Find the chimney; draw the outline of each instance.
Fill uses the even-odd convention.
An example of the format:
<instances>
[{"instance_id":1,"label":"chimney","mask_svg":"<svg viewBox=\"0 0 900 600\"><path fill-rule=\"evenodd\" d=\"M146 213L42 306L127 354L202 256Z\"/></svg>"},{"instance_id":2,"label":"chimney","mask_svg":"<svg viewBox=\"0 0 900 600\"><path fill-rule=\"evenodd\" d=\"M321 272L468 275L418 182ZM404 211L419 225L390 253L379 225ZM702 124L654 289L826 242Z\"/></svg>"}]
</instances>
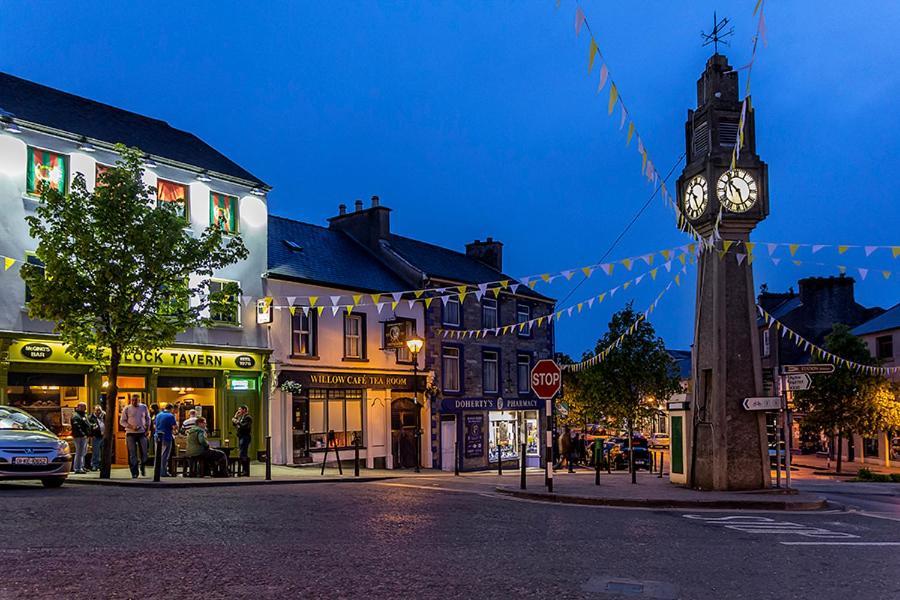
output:
<instances>
[{"instance_id":1,"label":"chimney","mask_svg":"<svg viewBox=\"0 0 900 600\"><path fill-rule=\"evenodd\" d=\"M812 277L799 280L799 297L804 307L808 312L807 322L810 327L825 332L829 331L834 323L842 322L852 325L857 308L854 297L854 279L843 275L835 277Z\"/></svg>"},{"instance_id":2,"label":"chimney","mask_svg":"<svg viewBox=\"0 0 900 600\"><path fill-rule=\"evenodd\" d=\"M346 215L346 205L342 203L342 204L339 205L339 215L341 216Z\"/></svg>"},{"instance_id":3,"label":"chimney","mask_svg":"<svg viewBox=\"0 0 900 600\"><path fill-rule=\"evenodd\" d=\"M374 250L380 250L379 242L390 237L390 209L381 205L374 195L371 208L364 209L362 200L355 200L355 210L350 213L346 212L346 207L342 204L337 216L328 219L330 229L342 231L360 243Z\"/></svg>"},{"instance_id":4,"label":"chimney","mask_svg":"<svg viewBox=\"0 0 900 600\"><path fill-rule=\"evenodd\" d=\"M487 237L484 242L477 240L466 245L466 255L479 261L491 268L497 271L502 271L502 243L498 241L494 241L492 237Z\"/></svg>"}]
</instances>

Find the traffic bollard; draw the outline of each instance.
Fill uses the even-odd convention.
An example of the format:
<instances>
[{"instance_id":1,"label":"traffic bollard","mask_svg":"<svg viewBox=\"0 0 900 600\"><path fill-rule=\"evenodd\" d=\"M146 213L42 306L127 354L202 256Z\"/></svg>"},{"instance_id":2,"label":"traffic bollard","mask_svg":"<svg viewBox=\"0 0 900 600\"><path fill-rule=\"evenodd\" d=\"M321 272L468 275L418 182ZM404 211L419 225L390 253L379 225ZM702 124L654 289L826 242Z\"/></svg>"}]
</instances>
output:
<instances>
[{"instance_id":1,"label":"traffic bollard","mask_svg":"<svg viewBox=\"0 0 900 600\"><path fill-rule=\"evenodd\" d=\"M458 442L454 442L454 475L459 477L460 473L460 457L458 451Z\"/></svg>"},{"instance_id":2,"label":"traffic bollard","mask_svg":"<svg viewBox=\"0 0 900 600\"><path fill-rule=\"evenodd\" d=\"M500 446L498 444L497 448L498 452L498 476L502 476L503 474L503 467L502 450Z\"/></svg>"},{"instance_id":3,"label":"traffic bollard","mask_svg":"<svg viewBox=\"0 0 900 600\"><path fill-rule=\"evenodd\" d=\"M353 439L354 443L354 476L359 478L360 474L360 467L359 462L360 458L359 453L360 448L359 443L359 436L355 434Z\"/></svg>"},{"instance_id":4,"label":"traffic bollard","mask_svg":"<svg viewBox=\"0 0 900 600\"><path fill-rule=\"evenodd\" d=\"M594 453L595 471L595 485L600 486L600 453L599 449L595 444L593 455Z\"/></svg>"},{"instance_id":5,"label":"traffic bollard","mask_svg":"<svg viewBox=\"0 0 900 600\"><path fill-rule=\"evenodd\" d=\"M525 458L527 446L527 444L522 442L521 447L520 462L521 466L520 483L520 489L525 490L527 486L526 479L526 462Z\"/></svg>"},{"instance_id":6,"label":"traffic bollard","mask_svg":"<svg viewBox=\"0 0 900 600\"><path fill-rule=\"evenodd\" d=\"M157 436L156 442L154 462L154 469L153 482L159 482L160 480L162 462L161 458L162 448L162 442L161 438Z\"/></svg>"},{"instance_id":7,"label":"traffic bollard","mask_svg":"<svg viewBox=\"0 0 900 600\"><path fill-rule=\"evenodd\" d=\"M659 456L659 461L658 478L662 478L663 477L664 465L664 459L665 453L660 451Z\"/></svg>"},{"instance_id":8,"label":"traffic bollard","mask_svg":"<svg viewBox=\"0 0 900 600\"><path fill-rule=\"evenodd\" d=\"M265 451L266 455L265 474L265 480L270 482L271 478L271 436L265 436Z\"/></svg>"}]
</instances>

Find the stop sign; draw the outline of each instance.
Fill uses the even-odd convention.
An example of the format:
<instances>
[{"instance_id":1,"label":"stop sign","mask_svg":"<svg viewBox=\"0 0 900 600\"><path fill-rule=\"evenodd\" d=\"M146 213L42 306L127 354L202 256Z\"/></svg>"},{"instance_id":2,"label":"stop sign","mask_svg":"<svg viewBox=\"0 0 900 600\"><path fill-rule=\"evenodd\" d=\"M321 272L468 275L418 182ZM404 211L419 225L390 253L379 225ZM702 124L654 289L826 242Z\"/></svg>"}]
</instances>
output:
<instances>
[{"instance_id":1,"label":"stop sign","mask_svg":"<svg viewBox=\"0 0 900 600\"><path fill-rule=\"evenodd\" d=\"M560 391L561 385L561 370L554 360L544 359L536 363L531 372L531 389L537 397L543 400L550 400Z\"/></svg>"}]
</instances>

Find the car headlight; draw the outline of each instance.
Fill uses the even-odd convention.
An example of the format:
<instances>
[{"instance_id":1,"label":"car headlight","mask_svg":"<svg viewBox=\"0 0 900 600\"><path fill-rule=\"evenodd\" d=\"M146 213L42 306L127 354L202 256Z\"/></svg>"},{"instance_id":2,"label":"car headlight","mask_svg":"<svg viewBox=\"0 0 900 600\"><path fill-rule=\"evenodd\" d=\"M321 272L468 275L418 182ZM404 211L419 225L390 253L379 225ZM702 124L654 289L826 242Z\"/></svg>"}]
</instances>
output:
<instances>
[{"instance_id":1,"label":"car headlight","mask_svg":"<svg viewBox=\"0 0 900 600\"><path fill-rule=\"evenodd\" d=\"M58 445L57 452L58 456L66 456L70 454L70 448L69 443L63 440L59 440Z\"/></svg>"}]
</instances>

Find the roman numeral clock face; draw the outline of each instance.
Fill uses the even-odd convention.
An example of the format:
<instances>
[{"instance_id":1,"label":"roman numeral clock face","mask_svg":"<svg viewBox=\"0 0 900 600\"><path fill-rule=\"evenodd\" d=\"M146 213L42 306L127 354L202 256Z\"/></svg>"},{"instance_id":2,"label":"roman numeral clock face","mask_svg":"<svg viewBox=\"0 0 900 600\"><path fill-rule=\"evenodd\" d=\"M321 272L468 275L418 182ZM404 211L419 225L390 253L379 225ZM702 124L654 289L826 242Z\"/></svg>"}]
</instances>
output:
<instances>
[{"instance_id":1,"label":"roman numeral clock face","mask_svg":"<svg viewBox=\"0 0 900 600\"><path fill-rule=\"evenodd\" d=\"M746 212L756 203L758 195L757 183L748 171L741 169L735 169L722 173L717 182L717 196L724 207L731 212L740 213Z\"/></svg>"},{"instance_id":2,"label":"roman numeral clock face","mask_svg":"<svg viewBox=\"0 0 900 600\"><path fill-rule=\"evenodd\" d=\"M706 179L701 175L696 175L689 181L684 190L684 211L688 218L692 220L696 220L705 212L708 205L708 192Z\"/></svg>"}]
</instances>

